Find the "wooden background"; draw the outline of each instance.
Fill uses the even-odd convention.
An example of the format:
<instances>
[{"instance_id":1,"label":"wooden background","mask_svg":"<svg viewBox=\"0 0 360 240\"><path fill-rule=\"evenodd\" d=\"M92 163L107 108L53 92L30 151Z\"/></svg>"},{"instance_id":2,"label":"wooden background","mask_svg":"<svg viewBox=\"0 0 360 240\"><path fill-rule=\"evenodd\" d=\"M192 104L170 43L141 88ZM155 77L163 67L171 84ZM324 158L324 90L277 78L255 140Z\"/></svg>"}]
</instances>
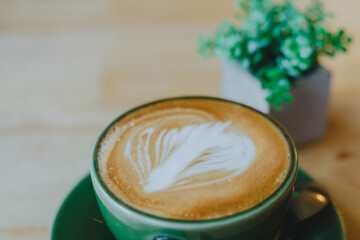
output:
<instances>
[{"instance_id":1,"label":"wooden background","mask_svg":"<svg viewBox=\"0 0 360 240\"><path fill-rule=\"evenodd\" d=\"M89 158L96 137L105 125L122 112L141 103L164 97L186 95L219 95L220 62L215 59L204 61L196 54L197 36L202 33L211 33L222 20L231 18L233 10L233 1L203 0L190 1L158 0L147 1L127 0L0 0L0 162L0 239L47 239L56 210L65 195L78 180L88 172ZM299 149L300 165L326 187L343 214L347 228L348 239L357 240L360 235L360 134L360 46L357 40L360 39L360 0L325 0L326 7L338 16L331 23L334 27L343 26L351 33L355 40L348 55L338 55L335 59L327 59L322 62L333 74L327 132L321 140ZM305 2L298 0L300 6Z\"/></svg>"}]
</instances>

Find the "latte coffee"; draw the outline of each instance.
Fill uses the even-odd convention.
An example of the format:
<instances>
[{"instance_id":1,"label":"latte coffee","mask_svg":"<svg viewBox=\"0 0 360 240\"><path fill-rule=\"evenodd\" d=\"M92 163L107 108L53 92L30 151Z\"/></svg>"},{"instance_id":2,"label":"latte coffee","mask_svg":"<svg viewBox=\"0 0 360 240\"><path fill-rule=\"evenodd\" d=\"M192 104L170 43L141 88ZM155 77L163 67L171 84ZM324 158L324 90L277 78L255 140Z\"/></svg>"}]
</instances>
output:
<instances>
[{"instance_id":1,"label":"latte coffee","mask_svg":"<svg viewBox=\"0 0 360 240\"><path fill-rule=\"evenodd\" d=\"M236 103L218 99L206 98L179 98L155 102L138 108L123 115L110 126L102 139L96 156L97 172L104 186L121 202L139 211L158 217L177 220L203 220L216 219L236 214L252 208L270 197L284 182L291 166L288 142L275 123L256 111Z\"/></svg>"}]
</instances>

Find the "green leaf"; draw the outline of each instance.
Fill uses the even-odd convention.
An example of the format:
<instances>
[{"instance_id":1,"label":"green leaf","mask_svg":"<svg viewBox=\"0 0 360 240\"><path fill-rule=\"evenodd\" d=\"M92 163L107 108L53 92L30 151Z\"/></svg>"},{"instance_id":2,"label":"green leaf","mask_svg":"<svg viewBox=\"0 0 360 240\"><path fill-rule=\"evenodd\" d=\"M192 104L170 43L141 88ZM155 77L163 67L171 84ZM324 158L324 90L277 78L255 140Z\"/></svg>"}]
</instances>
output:
<instances>
[{"instance_id":1,"label":"green leaf","mask_svg":"<svg viewBox=\"0 0 360 240\"><path fill-rule=\"evenodd\" d=\"M278 80L283 77L283 73L280 69L272 68L274 69L269 69L266 73L266 75L269 79L274 80Z\"/></svg>"},{"instance_id":2,"label":"green leaf","mask_svg":"<svg viewBox=\"0 0 360 240\"><path fill-rule=\"evenodd\" d=\"M293 95L288 92L285 92L283 96L284 103L285 102L289 103L293 102L294 98Z\"/></svg>"},{"instance_id":3,"label":"green leaf","mask_svg":"<svg viewBox=\"0 0 360 240\"><path fill-rule=\"evenodd\" d=\"M257 42L253 40L249 40L247 44L247 47L248 53L252 54L257 50L259 46L258 42Z\"/></svg>"},{"instance_id":4,"label":"green leaf","mask_svg":"<svg viewBox=\"0 0 360 240\"><path fill-rule=\"evenodd\" d=\"M210 38L201 36L198 39L199 43L198 52L203 58L207 58L211 56L212 54L212 42Z\"/></svg>"},{"instance_id":5,"label":"green leaf","mask_svg":"<svg viewBox=\"0 0 360 240\"><path fill-rule=\"evenodd\" d=\"M313 62L311 58L306 58L308 59L303 59L299 62L298 66L300 70L305 71L309 69L313 66Z\"/></svg>"},{"instance_id":6,"label":"green leaf","mask_svg":"<svg viewBox=\"0 0 360 240\"><path fill-rule=\"evenodd\" d=\"M285 78L281 78L278 83L278 87L283 90L287 90L291 88L291 84L289 80L290 79Z\"/></svg>"},{"instance_id":7,"label":"green leaf","mask_svg":"<svg viewBox=\"0 0 360 240\"><path fill-rule=\"evenodd\" d=\"M239 58L241 57L243 52L241 44L236 44L238 45L234 46L231 52L233 57L235 58Z\"/></svg>"},{"instance_id":8,"label":"green leaf","mask_svg":"<svg viewBox=\"0 0 360 240\"><path fill-rule=\"evenodd\" d=\"M275 101L274 99L271 103L272 107L276 110L281 110L282 108L282 101L281 101L277 99Z\"/></svg>"},{"instance_id":9,"label":"green leaf","mask_svg":"<svg viewBox=\"0 0 360 240\"><path fill-rule=\"evenodd\" d=\"M309 47L304 47L300 48L299 53L300 57L304 59L309 58L313 53L314 49L312 47L308 46Z\"/></svg>"},{"instance_id":10,"label":"green leaf","mask_svg":"<svg viewBox=\"0 0 360 240\"><path fill-rule=\"evenodd\" d=\"M259 51L260 52L256 52L253 58L253 62L256 64L260 63L260 62L263 58L263 53Z\"/></svg>"},{"instance_id":11,"label":"green leaf","mask_svg":"<svg viewBox=\"0 0 360 240\"><path fill-rule=\"evenodd\" d=\"M240 63L241 68L246 69L248 69L250 66L250 60L247 58L243 58L245 59L241 59L239 63Z\"/></svg>"},{"instance_id":12,"label":"green leaf","mask_svg":"<svg viewBox=\"0 0 360 240\"><path fill-rule=\"evenodd\" d=\"M295 58L298 54L298 49L299 47L296 41L293 37L289 37L284 40L282 45L281 46L281 52L288 58Z\"/></svg>"},{"instance_id":13,"label":"green leaf","mask_svg":"<svg viewBox=\"0 0 360 240\"><path fill-rule=\"evenodd\" d=\"M310 36L307 36L303 34L298 34L300 35L297 35L295 39L296 39L296 42L299 46L304 47L311 47L311 41L309 37Z\"/></svg>"}]
</instances>

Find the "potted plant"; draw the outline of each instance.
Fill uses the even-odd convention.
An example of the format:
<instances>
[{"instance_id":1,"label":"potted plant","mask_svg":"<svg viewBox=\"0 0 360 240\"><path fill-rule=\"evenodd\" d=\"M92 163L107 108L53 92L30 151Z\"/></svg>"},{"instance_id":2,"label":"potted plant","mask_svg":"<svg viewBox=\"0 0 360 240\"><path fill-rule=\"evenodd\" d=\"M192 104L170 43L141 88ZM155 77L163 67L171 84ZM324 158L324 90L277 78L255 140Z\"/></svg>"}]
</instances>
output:
<instances>
[{"instance_id":1,"label":"potted plant","mask_svg":"<svg viewBox=\"0 0 360 240\"><path fill-rule=\"evenodd\" d=\"M319 57L323 55L333 56L338 52L345 52L351 40L343 30L331 31L326 28L325 21L330 14L324 12L323 5L317 1L312 2L305 10L301 11L295 7L291 0L276 3L271 0L242 0L237 3L238 11L235 16L235 23L225 22L219 27L213 37L200 37L199 42L199 53L205 57L212 56L223 59L221 90L222 97L242 102L275 117L287 128L297 144L305 143L321 136L325 128L329 87L330 73L319 64Z\"/></svg>"}]
</instances>

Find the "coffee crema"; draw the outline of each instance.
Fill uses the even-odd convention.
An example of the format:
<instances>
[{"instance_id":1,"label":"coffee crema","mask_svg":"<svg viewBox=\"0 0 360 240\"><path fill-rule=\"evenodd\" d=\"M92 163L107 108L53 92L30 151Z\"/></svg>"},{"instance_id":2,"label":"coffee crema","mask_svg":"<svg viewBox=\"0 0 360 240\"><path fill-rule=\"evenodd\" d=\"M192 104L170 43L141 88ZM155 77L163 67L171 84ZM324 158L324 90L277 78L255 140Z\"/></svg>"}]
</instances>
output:
<instances>
[{"instance_id":1,"label":"coffee crema","mask_svg":"<svg viewBox=\"0 0 360 240\"><path fill-rule=\"evenodd\" d=\"M180 220L204 220L221 218L245 211L257 205L275 192L284 180L290 165L290 153L288 144L281 132L274 124L262 115L250 109L235 103L220 100L203 98L183 98L157 102L137 109L125 115L112 125L101 141L97 159L97 169L103 183L112 194L122 202L140 211L159 217Z\"/></svg>"}]
</instances>

